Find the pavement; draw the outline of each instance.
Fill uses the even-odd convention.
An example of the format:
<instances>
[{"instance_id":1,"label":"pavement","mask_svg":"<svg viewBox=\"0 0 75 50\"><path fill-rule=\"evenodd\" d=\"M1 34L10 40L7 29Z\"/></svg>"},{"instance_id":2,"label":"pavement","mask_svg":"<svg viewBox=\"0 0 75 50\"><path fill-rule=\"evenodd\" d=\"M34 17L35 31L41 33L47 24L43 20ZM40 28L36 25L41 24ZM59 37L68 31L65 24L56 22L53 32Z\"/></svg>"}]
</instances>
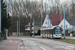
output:
<instances>
[{"instance_id":1,"label":"pavement","mask_svg":"<svg viewBox=\"0 0 75 50\"><path fill-rule=\"evenodd\" d=\"M36 38L30 38L26 37L28 38L20 38L23 40L25 47L21 47L21 50L75 50L75 44L71 44L59 41L48 39Z\"/></svg>"},{"instance_id":2,"label":"pavement","mask_svg":"<svg viewBox=\"0 0 75 50\"><path fill-rule=\"evenodd\" d=\"M67 36L68 37L65 37L67 39L75 39L75 37L71 37ZM63 37L61 37L63 38L65 38Z\"/></svg>"},{"instance_id":3,"label":"pavement","mask_svg":"<svg viewBox=\"0 0 75 50\"><path fill-rule=\"evenodd\" d=\"M0 42L0 50L75 50L75 44L71 44L63 42L50 39L47 39L43 38L45 39L38 37L40 38L35 37L37 38L25 37L10 37L6 40L4 40ZM75 37L67 37L65 38L75 39Z\"/></svg>"},{"instance_id":4,"label":"pavement","mask_svg":"<svg viewBox=\"0 0 75 50\"><path fill-rule=\"evenodd\" d=\"M9 38L6 40L4 40L0 42L0 50L18 50L19 46L19 39L14 39L16 38L12 39L14 38Z\"/></svg>"},{"instance_id":5,"label":"pavement","mask_svg":"<svg viewBox=\"0 0 75 50\"><path fill-rule=\"evenodd\" d=\"M75 37L65 36L66 39L75 39ZM41 36L35 36L35 38L41 38ZM62 38L64 38L63 36Z\"/></svg>"}]
</instances>

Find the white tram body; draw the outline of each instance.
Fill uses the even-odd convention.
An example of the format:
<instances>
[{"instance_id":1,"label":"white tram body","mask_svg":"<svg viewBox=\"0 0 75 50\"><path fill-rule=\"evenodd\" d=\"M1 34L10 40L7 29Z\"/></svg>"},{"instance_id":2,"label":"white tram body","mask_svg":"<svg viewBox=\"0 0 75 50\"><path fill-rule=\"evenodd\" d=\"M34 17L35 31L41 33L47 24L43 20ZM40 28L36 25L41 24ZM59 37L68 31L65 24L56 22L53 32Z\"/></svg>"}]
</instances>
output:
<instances>
[{"instance_id":1,"label":"white tram body","mask_svg":"<svg viewBox=\"0 0 75 50\"><path fill-rule=\"evenodd\" d=\"M58 26L51 28L41 28L41 37L46 38L61 38L62 36L61 31L62 33L62 28Z\"/></svg>"}]
</instances>

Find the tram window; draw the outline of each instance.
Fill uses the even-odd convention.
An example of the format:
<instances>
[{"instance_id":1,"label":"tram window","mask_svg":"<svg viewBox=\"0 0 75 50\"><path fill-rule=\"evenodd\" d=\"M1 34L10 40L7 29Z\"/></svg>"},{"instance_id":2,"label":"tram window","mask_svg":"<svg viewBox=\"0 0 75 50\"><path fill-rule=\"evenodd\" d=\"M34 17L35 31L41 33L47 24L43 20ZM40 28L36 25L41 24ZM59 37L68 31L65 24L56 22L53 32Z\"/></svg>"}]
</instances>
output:
<instances>
[{"instance_id":1,"label":"tram window","mask_svg":"<svg viewBox=\"0 0 75 50\"><path fill-rule=\"evenodd\" d=\"M55 32L55 34L60 34L61 33L60 29L56 29Z\"/></svg>"}]
</instances>

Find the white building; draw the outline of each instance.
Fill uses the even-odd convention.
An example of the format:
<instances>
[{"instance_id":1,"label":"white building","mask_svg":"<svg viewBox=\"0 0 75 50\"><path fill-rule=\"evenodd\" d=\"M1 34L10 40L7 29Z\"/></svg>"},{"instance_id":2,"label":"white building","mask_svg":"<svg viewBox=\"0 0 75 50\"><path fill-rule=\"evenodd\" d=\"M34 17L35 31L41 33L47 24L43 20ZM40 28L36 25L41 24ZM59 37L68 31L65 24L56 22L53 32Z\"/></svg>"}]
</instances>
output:
<instances>
[{"instance_id":1,"label":"white building","mask_svg":"<svg viewBox=\"0 0 75 50\"><path fill-rule=\"evenodd\" d=\"M29 23L27 24L29 25L25 25L25 32L28 33L32 32L33 34L33 22ZM41 22L35 22L34 25L34 33L37 33L38 31L41 27Z\"/></svg>"},{"instance_id":2,"label":"white building","mask_svg":"<svg viewBox=\"0 0 75 50\"><path fill-rule=\"evenodd\" d=\"M41 30L49 29L53 29L56 25L57 27L63 19L63 16L62 15L54 14L47 14L46 16L43 24Z\"/></svg>"},{"instance_id":3,"label":"white building","mask_svg":"<svg viewBox=\"0 0 75 50\"><path fill-rule=\"evenodd\" d=\"M68 18L66 19L65 20L65 26L66 32L71 33L69 32L75 31L75 19L73 18ZM64 18L59 25L59 27L60 25L63 30L64 28Z\"/></svg>"}]
</instances>

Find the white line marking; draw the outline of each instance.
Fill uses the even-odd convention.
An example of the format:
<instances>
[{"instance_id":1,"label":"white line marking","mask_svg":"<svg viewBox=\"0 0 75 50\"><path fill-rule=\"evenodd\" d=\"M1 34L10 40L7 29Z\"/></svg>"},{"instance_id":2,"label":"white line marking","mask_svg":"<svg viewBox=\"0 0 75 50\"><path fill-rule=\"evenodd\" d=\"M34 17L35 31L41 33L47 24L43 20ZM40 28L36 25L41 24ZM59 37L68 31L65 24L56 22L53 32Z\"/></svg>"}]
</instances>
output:
<instances>
[{"instance_id":1,"label":"white line marking","mask_svg":"<svg viewBox=\"0 0 75 50\"><path fill-rule=\"evenodd\" d=\"M28 42L30 41L25 41Z\"/></svg>"},{"instance_id":2,"label":"white line marking","mask_svg":"<svg viewBox=\"0 0 75 50\"><path fill-rule=\"evenodd\" d=\"M31 43L34 45L37 45L33 43Z\"/></svg>"},{"instance_id":3,"label":"white line marking","mask_svg":"<svg viewBox=\"0 0 75 50\"><path fill-rule=\"evenodd\" d=\"M25 48L23 46L19 48Z\"/></svg>"},{"instance_id":4,"label":"white line marking","mask_svg":"<svg viewBox=\"0 0 75 50\"><path fill-rule=\"evenodd\" d=\"M52 48L59 48L70 49L74 49L74 46L55 46Z\"/></svg>"},{"instance_id":5,"label":"white line marking","mask_svg":"<svg viewBox=\"0 0 75 50\"><path fill-rule=\"evenodd\" d=\"M37 45L33 43L34 41L29 42L32 43L33 45Z\"/></svg>"},{"instance_id":6,"label":"white line marking","mask_svg":"<svg viewBox=\"0 0 75 50\"><path fill-rule=\"evenodd\" d=\"M45 48L41 47L40 46L41 49L46 50Z\"/></svg>"},{"instance_id":7,"label":"white line marking","mask_svg":"<svg viewBox=\"0 0 75 50\"><path fill-rule=\"evenodd\" d=\"M17 42L19 41L14 41Z\"/></svg>"},{"instance_id":8,"label":"white line marking","mask_svg":"<svg viewBox=\"0 0 75 50\"><path fill-rule=\"evenodd\" d=\"M66 49L74 49L74 46L68 46L66 47L64 48Z\"/></svg>"},{"instance_id":9,"label":"white line marking","mask_svg":"<svg viewBox=\"0 0 75 50\"><path fill-rule=\"evenodd\" d=\"M37 44L35 44L31 42L31 44L35 45Z\"/></svg>"},{"instance_id":10,"label":"white line marking","mask_svg":"<svg viewBox=\"0 0 75 50\"><path fill-rule=\"evenodd\" d=\"M31 41L30 43L31 43L35 41Z\"/></svg>"},{"instance_id":11,"label":"white line marking","mask_svg":"<svg viewBox=\"0 0 75 50\"><path fill-rule=\"evenodd\" d=\"M12 42L14 41L9 41Z\"/></svg>"}]
</instances>

